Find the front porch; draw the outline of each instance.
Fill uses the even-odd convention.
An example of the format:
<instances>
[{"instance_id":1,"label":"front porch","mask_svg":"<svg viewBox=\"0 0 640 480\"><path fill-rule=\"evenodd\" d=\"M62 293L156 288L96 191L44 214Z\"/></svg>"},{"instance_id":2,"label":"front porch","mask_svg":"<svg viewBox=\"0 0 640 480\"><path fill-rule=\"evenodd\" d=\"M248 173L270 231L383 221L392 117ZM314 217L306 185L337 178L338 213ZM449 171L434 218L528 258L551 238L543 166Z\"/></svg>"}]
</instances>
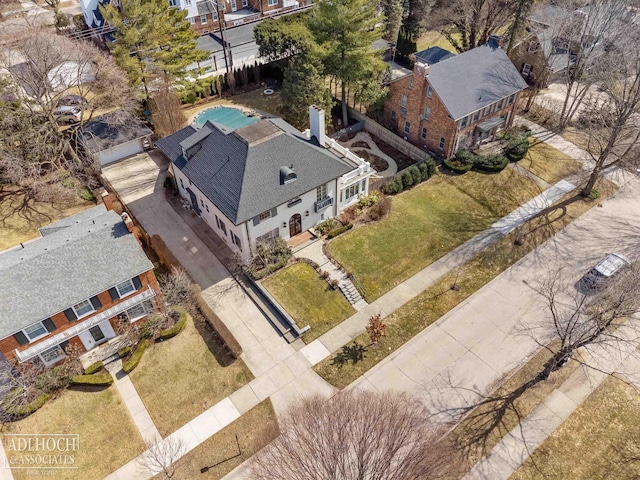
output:
<instances>
[{"instance_id":1,"label":"front porch","mask_svg":"<svg viewBox=\"0 0 640 480\"><path fill-rule=\"evenodd\" d=\"M81 355L80 355L79 359L83 367L86 368L90 365L99 361L103 361L104 365L119 359L118 350L128 345L127 342L122 336L117 336L104 343Z\"/></svg>"}]
</instances>

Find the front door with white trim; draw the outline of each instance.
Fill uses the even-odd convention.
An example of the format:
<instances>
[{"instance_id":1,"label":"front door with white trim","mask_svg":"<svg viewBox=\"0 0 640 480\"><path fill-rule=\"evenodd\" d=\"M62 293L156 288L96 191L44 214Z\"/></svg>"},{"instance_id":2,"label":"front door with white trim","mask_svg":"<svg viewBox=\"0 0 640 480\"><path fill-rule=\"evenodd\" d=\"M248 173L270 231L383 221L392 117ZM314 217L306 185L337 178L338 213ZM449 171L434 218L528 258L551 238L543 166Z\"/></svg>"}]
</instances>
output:
<instances>
[{"instance_id":1,"label":"front door with white trim","mask_svg":"<svg viewBox=\"0 0 640 480\"><path fill-rule=\"evenodd\" d=\"M97 325L78 334L78 336L86 350L90 350L116 336L116 335L109 321L105 320Z\"/></svg>"}]
</instances>

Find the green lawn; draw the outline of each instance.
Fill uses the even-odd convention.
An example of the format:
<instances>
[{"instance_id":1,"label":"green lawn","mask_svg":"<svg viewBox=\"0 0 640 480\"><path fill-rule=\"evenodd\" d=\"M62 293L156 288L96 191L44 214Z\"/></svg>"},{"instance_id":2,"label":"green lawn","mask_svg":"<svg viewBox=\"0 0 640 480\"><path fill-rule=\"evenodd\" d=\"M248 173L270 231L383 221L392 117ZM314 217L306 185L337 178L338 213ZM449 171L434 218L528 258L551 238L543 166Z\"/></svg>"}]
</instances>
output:
<instances>
[{"instance_id":1,"label":"green lawn","mask_svg":"<svg viewBox=\"0 0 640 480\"><path fill-rule=\"evenodd\" d=\"M635 389L619 380L611 377L603 382L573 413L556 431L535 450L530 458L511 476L511 480L555 479L589 480L596 479L640 479L640 445L637 440L640 436L640 397Z\"/></svg>"},{"instance_id":2,"label":"green lawn","mask_svg":"<svg viewBox=\"0 0 640 480\"><path fill-rule=\"evenodd\" d=\"M555 184L562 179L576 172L581 168L579 162L565 154L545 143L532 138L529 139L531 145L525 157L517 164L527 169L537 176L551 184Z\"/></svg>"},{"instance_id":3,"label":"green lawn","mask_svg":"<svg viewBox=\"0 0 640 480\"><path fill-rule=\"evenodd\" d=\"M416 187L392 198L391 214L384 220L354 229L329 243L329 251L349 272L353 273L363 286L368 301L374 300L431 263L489 226L498 219L539 193L537 186L530 180L511 169L506 169L498 174L490 175L473 172L458 176L438 175Z\"/></svg>"},{"instance_id":4,"label":"green lawn","mask_svg":"<svg viewBox=\"0 0 640 480\"><path fill-rule=\"evenodd\" d=\"M16 434L79 434L79 448L74 457L76 469L37 470L23 469L13 469L12 473L16 479L34 478L38 473L52 472L56 479L102 478L142 453L145 448L144 443L129 414L115 386L99 391L89 391L69 390L62 392L58 398L50 401L34 414L18 422L4 424L3 433ZM7 446L7 437L3 437L5 452L10 455Z\"/></svg>"},{"instance_id":5,"label":"green lawn","mask_svg":"<svg viewBox=\"0 0 640 480\"><path fill-rule=\"evenodd\" d=\"M455 49L447 39L438 31L431 30L424 33L417 41L417 51L421 51L428 48L436 46L444 49L449 51L453 53L457 53ZM460 38L460 34L453 34L454 38L458 39Z\"/></svg>"},{"instance_id":6,"label":"green lawn","mask_svg":"<svg viewBox=\"0 0 640 480\"><path fill-rule=\"evenodd\" d=\"M280 270L263 281L262 284L296 322L300 328L310 325L312 329L303 336L306 343L315 339L356 312L339 290L333 290L319 275L311 266L305 263L297 263L287 268Z\"/></svg>"},{"instance_id":7,"label":"green lawn","mask_svg":"<svg viewBox=\"0 0 640 480\"><path fill-rule=\"evenodd\" d=\"M242 360L231 358L215 334L204 322L197 320L195 325L190 317L185 330L175 337L164 342L157 343L146 351L139 366L129 375L160 433L163 437L171 433L250 381L253 377Z\"/></svg>"},{"instance_id":8,"label":"green lawn","mask_svg":"<svg viewBox=\"0 0 640 480\"><path fill-rule=\"evenodd\" d=\"M598 203L569 195L559 202L561 206L555 209L547 215L542 215L528 222L483 251L471 260L443 277L434 285L411 300L385 319L387 327L386 335L377 348L364 348L371 340L366 332L357 337L353 343L327 358L315 366L314 370L327 381L338 388L344 388L377 364L443 315L468 298L479 289L535 248L551 237L579 216ZM604 198L615 190L615 186L605 179L601 179L597 186ZM518 247L513 242L517 239L521 243ZM455 282L457 289L450 289Z\"/></svg>"}]
</instances>

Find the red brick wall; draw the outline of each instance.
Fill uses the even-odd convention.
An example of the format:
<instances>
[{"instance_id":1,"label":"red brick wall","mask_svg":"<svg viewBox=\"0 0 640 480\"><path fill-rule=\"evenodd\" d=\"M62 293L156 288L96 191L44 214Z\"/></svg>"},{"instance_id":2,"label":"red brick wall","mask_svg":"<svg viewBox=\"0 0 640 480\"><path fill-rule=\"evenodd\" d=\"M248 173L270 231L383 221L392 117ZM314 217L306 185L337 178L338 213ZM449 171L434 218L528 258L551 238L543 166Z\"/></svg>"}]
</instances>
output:
<instances>
[{"instance_id":1,"label":"red brick wall","mask_svg":"<svg viewBox=\"0 0 640 480\"><path fill-rule=\"evenodd\" d=\"M0 350L8 360L15 361L15 349L24 350L33 346L47 339L50 335L21 347L12 335L0 340ZM163 307L160 290L157 280L152 269L139 275L142 285L138 292L139 293L150 286L156 291L156 305ZM51 335L57 335L78 322L70 322L64 313L60 312L52 316L51 319L57 328ZM108 291L104 291L97 295L102 305L102 306L94 315L125 301L128 297L113 301ZM72 337L69 343L82 345L81 341L76 337ZM84 321L92 317L88 316L81 319L80 321ZM43 319L34 319L34 323L38 320Z\"/></svg>"},{"instance_id":2,"label":"red brick wall","mask_svg":"<svg viewBox=\"0 0 640 480\"><path fill-rule=\"evenodd\" d=\"M451 119L446 108L434 90L431 98L427 97L428 84L428 76L425 78L414 70L413 74L390 84L389 91L389 97L385 105L385 118L389 124L394 126L399 136L406 137L408 141L417 146L435 154L447 158L453 156L456 140L459 135L474 131L478 123L494 117L498 117L511 110L509 125L512 121L516 102L490 114L482 118L458 132L457 122ZM431 109L429 120L421 120L420 116L425 112L426 106ZM406 115L402 115L402 98L405 94L407 98ZM409 134L405 133L405 124L408 120L410 124ZM440 149L440 138L445 138L444 149ZM427 129L425 139L421 138L423 128ZM395 120L392 119L392 112L395 112Z\"/></svg>"}]
</instances>

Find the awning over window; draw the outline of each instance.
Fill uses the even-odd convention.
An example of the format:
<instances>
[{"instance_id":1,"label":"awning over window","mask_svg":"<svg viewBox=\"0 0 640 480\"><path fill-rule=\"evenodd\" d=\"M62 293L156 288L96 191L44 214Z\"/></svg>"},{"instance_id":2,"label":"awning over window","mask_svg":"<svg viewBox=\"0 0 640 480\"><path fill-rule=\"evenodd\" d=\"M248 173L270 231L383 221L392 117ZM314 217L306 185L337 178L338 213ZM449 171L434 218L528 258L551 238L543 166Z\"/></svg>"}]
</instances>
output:
<instances>
[{"instance_id":1,"label":"awning over window","mask_svg":"<svg viewBox=\"0 0 640 480\"><path fill-rule=\"evenodd\" d=\"M489 131L493 128L503 124L506 120L504 118L496 117L497 118L492 118L479 124L478 124L476 128L481 132L484 133Z\"/></svg>"}]
</instances>

